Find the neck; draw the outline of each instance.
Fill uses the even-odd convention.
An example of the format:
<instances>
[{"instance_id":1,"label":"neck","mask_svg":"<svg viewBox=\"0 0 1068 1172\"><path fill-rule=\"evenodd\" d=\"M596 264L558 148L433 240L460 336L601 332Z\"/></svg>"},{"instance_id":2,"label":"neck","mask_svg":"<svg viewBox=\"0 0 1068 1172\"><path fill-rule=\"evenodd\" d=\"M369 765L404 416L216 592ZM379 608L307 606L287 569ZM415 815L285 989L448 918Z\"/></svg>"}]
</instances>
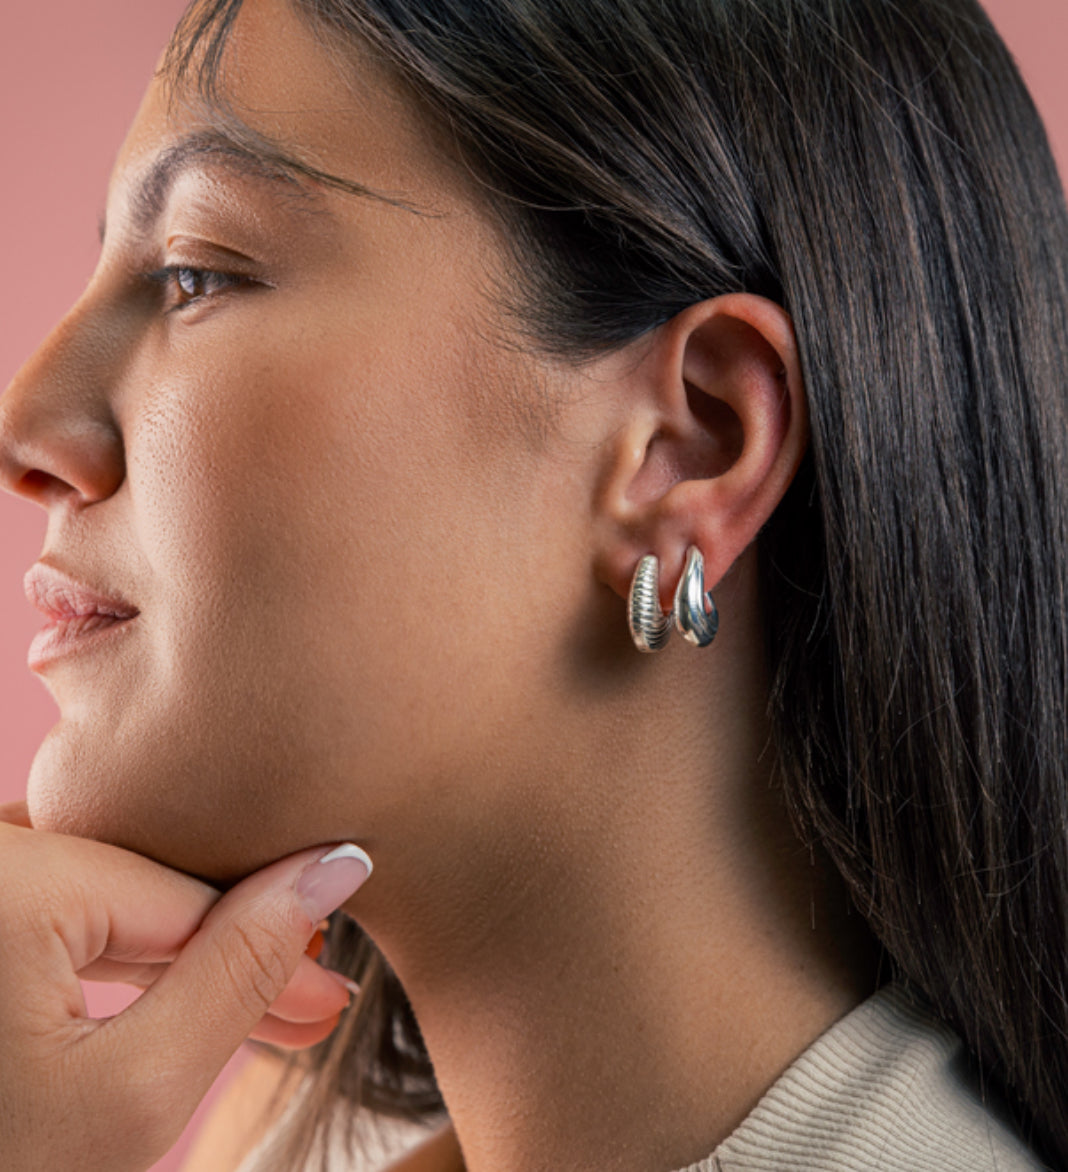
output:
<instances>
[{"instance_id":1,"label":"neck","mask_svg":"<svg viewBox=\"0 0 1068 1172\"><path fill-rule=\"evenodd\" d=\"M543 1172L558 1168L670 1172L701 1160L740 1122L771 1083L806 1046L871 991L872 981L848 953L847 942L863 930L833 910L824 877L793 844L784 849L793 866L759 875L748 873L741 857L710 873L695 849L657 850L654 837L640 828L633 842L546 872L532 865L524 892L509 891L508 914L468 924L462 949L405 950L394 962L419 1021L470 1172Z\"/></svg>"},{"instance_id":2,"label":"neck","mask_svg":"<svg viewBox=\"0 0 1068 1172\"><path fill-rule=\"evenodd\" d=\"M875 988L866 930L824 868L796 839L761 762L768 732L760 720L738 721L739 707L762 712L761 681L733 673L723 702L700 711L729 711L731 740L693 720L650 738L647 724L613 722L592 761L576 763L568 744L590 743L591 716L584 712L571 743L563 715L551 747L542 746L541 782L509 775L501 789L524 806L494 819L473 863L470 829L453 857L402 889L379 888L380 909L361 903L360 917L385 952L411 999L470 1172L544 1172L561 1168L602 1172L672 1172L703 1159L731 1132L796 1056ZM645 696L634 710L672 713L667 703L650 710ZM561 814L561 792L578 795Z\"/></svg>"}]
</instances>

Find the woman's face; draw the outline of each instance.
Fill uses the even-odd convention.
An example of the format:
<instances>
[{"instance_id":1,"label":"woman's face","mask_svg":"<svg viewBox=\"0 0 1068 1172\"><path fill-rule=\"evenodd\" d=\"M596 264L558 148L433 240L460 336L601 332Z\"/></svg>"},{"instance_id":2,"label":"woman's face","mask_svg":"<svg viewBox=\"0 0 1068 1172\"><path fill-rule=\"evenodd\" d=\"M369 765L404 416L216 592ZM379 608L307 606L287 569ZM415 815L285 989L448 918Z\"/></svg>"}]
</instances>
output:
<instances>
[{"instance_id":1,"label":"woman's face","mask_svg":"<svg viewBox=\"0 0 1068 1172\"><path fill-rule=\"evenodd\" d=\"M247 0L235 26L223 89L241 120L320 169L403 199L404 207L276 173L220 139L219 121L154 81L123 147L109 189L102 259L84 295L17 378L0 405L0 444L8 483L49 510L43 561L106 596L122 595L139 613L37 668L62 712L35 760L28 798L36 825L113 841L221 883L306 844L353 837L375 851L401 824L414 835L469 818L556 702L547 686L568 620L566 599L588 595L588 564L563 552L581 547L583 518L568 504L585 474L571 456L579 432L545 426L562 370L502 342L492 298L500 275L500 241L459 169L444 159L402 95L372 67L353 77L280 0Z\"/></svg>"}]
</instances>

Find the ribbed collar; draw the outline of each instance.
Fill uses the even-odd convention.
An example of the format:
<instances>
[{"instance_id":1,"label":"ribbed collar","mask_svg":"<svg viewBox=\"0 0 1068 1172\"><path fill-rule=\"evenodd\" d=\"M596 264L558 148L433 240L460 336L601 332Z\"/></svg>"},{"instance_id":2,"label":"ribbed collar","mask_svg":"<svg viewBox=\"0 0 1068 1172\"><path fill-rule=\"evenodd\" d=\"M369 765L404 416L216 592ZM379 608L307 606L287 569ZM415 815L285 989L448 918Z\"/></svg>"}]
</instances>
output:
<instances>
[{"instance_id":1,"label":"ribbed collar","mask_svg":"<svg viewBox=\"0 0 1068 1172\"><path fill-rule=\"evenodd\" d=\"M1043 1167L1011 1130L999 1101L987 1090L985 1100L960 1038L899 986L892 983L878 991L817 1039L770 1088L743 1122L709 1157L679 1172L1035 1172Z\"/></svg>"}]
</instances>

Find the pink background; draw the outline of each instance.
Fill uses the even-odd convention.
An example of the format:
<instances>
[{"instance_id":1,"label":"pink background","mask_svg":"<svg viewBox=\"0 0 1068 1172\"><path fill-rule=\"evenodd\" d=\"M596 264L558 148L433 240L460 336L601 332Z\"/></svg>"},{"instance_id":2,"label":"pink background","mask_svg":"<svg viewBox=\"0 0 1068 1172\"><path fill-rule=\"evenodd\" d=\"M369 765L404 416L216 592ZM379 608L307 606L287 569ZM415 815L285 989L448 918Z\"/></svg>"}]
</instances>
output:
<instances>
[{"instance_id":1,"label":"pink background","mask_svg":"<svg viewBox=\"0 0 1068 1172\"><path fill-rule=\"evenodd\" d=\"M0 283L0 385L6 386L22 362L79 294L96 261L97 226L112 161L156 58L185 0L53 0L47 3L8 4L0 37L0 109L3 113L3 184L0 193L0 255L6 275ZM5 496L0 509L0 801L21 797L35 747L54 719L54 709L44 690L25 668L26 647L39 624L22 596L21 577L37 556L44 529L44 512ZM1068 73L1063 66L1068 40L1068 7L1063 0L989 0L987 8L1017 57L1046 120L1063 173L1068 159ZM100 1016L117 1012L129 999L128 991L89 986L91 1012ZM176 1149L156 1167L156 1172L174 1172L204 1107ZM236 1069L240 1055L215 1087Z\"/></svg>"}]
</instances>

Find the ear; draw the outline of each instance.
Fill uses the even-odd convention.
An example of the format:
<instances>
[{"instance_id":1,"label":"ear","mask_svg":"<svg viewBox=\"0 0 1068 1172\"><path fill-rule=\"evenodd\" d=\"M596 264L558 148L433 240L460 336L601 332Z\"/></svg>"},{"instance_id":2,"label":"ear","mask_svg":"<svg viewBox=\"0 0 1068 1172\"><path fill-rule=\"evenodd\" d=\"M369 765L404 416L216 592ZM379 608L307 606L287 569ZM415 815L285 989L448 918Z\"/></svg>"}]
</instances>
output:
<instances>
[{"instance_id":1,"label":"ear","mask_svg":"<svg viewBox=\"0 0 1068 1172\"><path fill-rule=\"evenodd\" d=\"M790 317L782 307L756 294L727 294L692 306L654 331L641 360L626 376L627 419L608 444L597 504L597 576L625 599L637 562L649 552L660 558L661 607L669 611L690 544L702 550L705 567L705 589L711 590L756 536L785 493L799 465L808 440L808 420L795 337Z\"/></svg>"}]
</instances>

